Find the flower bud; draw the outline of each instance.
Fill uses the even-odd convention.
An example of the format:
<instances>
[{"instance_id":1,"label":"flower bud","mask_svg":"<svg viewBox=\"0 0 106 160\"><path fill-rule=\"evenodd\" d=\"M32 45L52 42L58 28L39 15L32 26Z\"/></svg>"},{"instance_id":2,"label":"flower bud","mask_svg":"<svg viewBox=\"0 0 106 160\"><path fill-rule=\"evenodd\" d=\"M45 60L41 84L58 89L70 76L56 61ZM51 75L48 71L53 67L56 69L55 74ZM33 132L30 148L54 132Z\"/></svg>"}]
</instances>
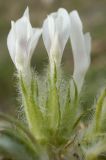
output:
<instances>
[{"instance_id":1,"label":"flower bud","mask_svg":"<svg viewBox=\"0 0 106 160\"><path fill-rule=\"evenodd\" d=\"M79 16L77 11L72 11L70 14L70 38L72 47L74 62L74 70L73 77L77 86L78 92L79 93L80 93L83 83L85 76L86 73L89 67L90 63L90 59L91 45L91 38L89 33L84 34L83 32L83 28L82 23Z\"/></svg>"},{"instance_id":2,"label":"flower bud","mask_svg":"<svg viewBox=\"0 0 106 160\"><path fill-rule=\"evenodd\" d=\"M53 65L55 64L56 66L60 66L61 61L64 49L67 41L69 37L70 31L70 23L69 16L66 10L62 8L60 9L56 12L49 15L44 22L43 27L43 39L46 49L47 50L50 62L51 70L52 71L54 67Z\"/></svg>"},{"instance_id":3,"label":"flower bud","mask_svg":"<svg viewBox=\"0 0 106 160\"><path fill-rule=\"evenodd\" d=\"M7 42L8 49L11 57L18 71L22 71L21 72L29 67L30 67L30 61L33 53L38 41L41 34L41 29L33 28L32 27L30 23L29 16L29 9L27 8L24 13L24 14L20 19L15 22L12 21L11 24L11 29L8 35Z\"/></svg>"}]
</instances>

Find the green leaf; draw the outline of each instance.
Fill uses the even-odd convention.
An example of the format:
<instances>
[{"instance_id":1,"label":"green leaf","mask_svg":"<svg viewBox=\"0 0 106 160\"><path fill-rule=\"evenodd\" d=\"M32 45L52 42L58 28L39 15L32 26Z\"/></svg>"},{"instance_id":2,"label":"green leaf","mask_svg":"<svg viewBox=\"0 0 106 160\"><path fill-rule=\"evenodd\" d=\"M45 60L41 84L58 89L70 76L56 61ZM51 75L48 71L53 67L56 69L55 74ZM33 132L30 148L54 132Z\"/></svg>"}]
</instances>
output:
<instances>
[{"instance_id":1,"label":"green leaf","mask_svg":"<svg viewBox=\"0 0 106 160\"><path fill-rule=\"evenodd\" d=\"M28 145L20 136L13 133L12 130L7 129L4 129L0 130L0 153L1 151L3 155L4 154L5 157L5 153L8 154L9 157L15 160L37 160L35 159L39 160L40 159L36 152L31 148Z\"/></svg>"},{"instance_id":2,"label":"green leaf","mask_svg":"<svg viewBox=\"0 0 106 160\"><path fill-rule=\"evenodd\" d=\"M101 126L104 124L102 124L103 122L102 121L103 117L106 116L105 114L104 116L104 114L103 107L106 107L106 105L104 106L103 104L106 97L106 88L102 93L98 100L96 105L96 109L93 122L94 126L95 133L96 132L101 130Z\"/></svg>"},{"instance_id":3,"label":"green leaf","mask_svg":"<svg viewBox=\"0 0 106 160\"><path fill-rule=\"evenodd\" d=\"M106 151L106 139L101 139L103 140L99 140L96 142L91 143L90 145L84 148L83 147L84 153L86 158L84 159L89 160L102 160L106 159L106 153L105 155Z\"/></svg>"},{"instance_id":4,"label":"green leaf","mask_svg":"<svg viewBox=\"0 0 106 160\"><path fill-rule=\"evenodd\" d=\"M32 148L34 148L32 149L36 151L34 152L40 153L41 151L41 147L38 142L37 142L35 138L30 132L28 128L27 128L18 121L19 120L14 119L14 118L2 113L0 113L0 119L11 124L11 127L10 125L8 126L9 125L3 126L2 124L2 128L5 129L9 129L13 131L16 135L19 134L21 138L23 138L26 143L28 143L28 145ZM14 126L14 130L13 128Z\"/></svg>"},{"instance_id":5,"label":"green leaf","mask_svg":"<svg viewBox=\"0 0 106 160\"><path fill-rule=\"evenodd\" d=\"M33 138L33 136L30 132L28 128L27 128L23 125L17 120L15 118L11 117L10 116L0 112L0 119L5 121L11 124L12 126L13 124L16 128L18 130L22 133L25 138L30 139L31 143L33 143L35 145L37 142L35 138L34 136ZM8 125L7 127L9 127Z\"/></svg>"}]
</instances>

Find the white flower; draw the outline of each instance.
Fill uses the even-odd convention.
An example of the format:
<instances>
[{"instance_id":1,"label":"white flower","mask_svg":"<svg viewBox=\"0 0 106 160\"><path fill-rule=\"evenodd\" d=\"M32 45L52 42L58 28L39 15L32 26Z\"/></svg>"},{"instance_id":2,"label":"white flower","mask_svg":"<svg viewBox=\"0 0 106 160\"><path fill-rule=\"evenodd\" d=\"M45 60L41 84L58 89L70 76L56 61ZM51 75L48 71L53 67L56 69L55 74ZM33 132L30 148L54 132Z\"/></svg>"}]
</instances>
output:
<instances>
[{"instance_id":1,"label":"white flower","mask_svg":"<svg viewBox=\"0 0 106 160\"><path fill-rule=\"evenodd\" d=\"M38 41L41 34L41 29L36 28L32 28L31 23L30 25L29 14L29 9L27 8L24 13L24 15L20 19L15 22L12 21L11 24L11 29L8 35L7 42L8 49L11 57L18 71L22 71L28 67L30 66L30 61L33 53Z\"/></svg>"},{"instance_id":2,"label":"white flower","mask_svg":"<svg viewBox=\"0 0 106 160\"><path fill-rule=\"evenodd\" d=\"M79 16L77 11L72 11L70 14L70 36L72 48L74 61L74 70L73 77L76 83L79 94L80 92L84 81L85 75L86 73L90 64L90 60L91 44L91 38L89 33L84 34L83 32L83 28L82 23Z\"/></svg>"},{"instance_id":3,"label":"white flower","mask_svg":"<svg viewBox=\"0 0 106 160\"><path fill-rule=\"evenodd\" d=\"M53 67L53 65L54 63L59 66L60 65L63 53L66 43L69 37L70 31L70 23L69 16L66 10L62 8L60 9L56 12L49 15L44 22L43 27L43 39L46 49L48 53L49 58L51 67Z\"/></svg>"}]
</instances>

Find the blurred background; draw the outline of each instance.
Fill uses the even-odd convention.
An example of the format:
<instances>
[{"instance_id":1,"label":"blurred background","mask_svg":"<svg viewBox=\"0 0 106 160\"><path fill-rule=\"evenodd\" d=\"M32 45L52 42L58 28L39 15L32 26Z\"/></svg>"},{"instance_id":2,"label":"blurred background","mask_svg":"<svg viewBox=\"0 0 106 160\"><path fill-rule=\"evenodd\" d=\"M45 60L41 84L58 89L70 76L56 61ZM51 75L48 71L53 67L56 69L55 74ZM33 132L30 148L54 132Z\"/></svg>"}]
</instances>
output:
<instances>
[{"instance_id":1,"label":"blurred background","mask_svg":"<svg viewBox=\"0 0 106 160\"><path fill-rule=\"evenodd\" d=\"M89 107L93 105L99 92L101 88L106 87L106 0L49 0L7 0L9 1L4 0L0 0L0 111L6 112L10 114L18 114L19 110L18 108L19 104L17 98L17 91L16 86L17 84L15 76L15 67L12 62L9 55L6 43L7 36L10 29L10 20L16 20L21 17L25 9L28 5L30 9L30 13L31 21L32 25L36 27L41 27L44 20L48 14L55 11L59 8L62 7L66 8L69 12L72 10L77 9L83 22L85 32L88 31L91 33L92 39L92 58L91 65L87 74L84 89L83 96L83 101L81 98L81 105L84 107ZM43 43L41 38L36 48L35 53L32 59L32 64L36 69L39 73L43 71L44 67L48 64L48 59L47 54ZM73 61L71 47L68 41L64 54L62 62L62 66L66 75L67 76L71 75L73 70Z\"/></svg>"}]
</instances>

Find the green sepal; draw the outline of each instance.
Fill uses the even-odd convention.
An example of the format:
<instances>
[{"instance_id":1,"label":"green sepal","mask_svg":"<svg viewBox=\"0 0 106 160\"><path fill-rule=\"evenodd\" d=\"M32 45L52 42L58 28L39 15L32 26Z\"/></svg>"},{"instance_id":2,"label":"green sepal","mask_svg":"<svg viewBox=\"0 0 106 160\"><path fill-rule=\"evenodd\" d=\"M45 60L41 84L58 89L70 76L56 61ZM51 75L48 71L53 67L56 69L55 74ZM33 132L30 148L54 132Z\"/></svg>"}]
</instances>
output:
<instances>
[{"instance_id":1,"label":"green sepal","mask_svg":"<svg viewBox=\"0 0 106 160\"><path fill-rule=\"evenodd\" d=\"M75 89L74 94L74 99L71 100L73 100L73 104L76 106L77 106L79 98L78 92L77 85L73 77L71 77L71 79L74 85L74 91ZM73 92L72 89L71 92Z\"/></svg>"},{"instance_id":2,"label":"green sepal","mask_svg":"<svg viewBox=\"0 0 106 160\"><path fill-rule=\"evenodd\" d=\"M106 89L105 89L99 98L96 105L96 109L94 117L94 124L95 132L96 132L100 131L102 123L101 120L103 117L102 118L103 113L102 115L103 108L103 104L104 100L106 97ZM106 115L105 114L105 116L106 116Z\"/></svg>"},{"instance_id":3,"label":"green sepal","mask_svg":"<svg viewBox=\"0 0 106 160\"><path fill-rule=\"evenodd\" d=\"M60 110L59 95L57 84L58 82L58 77L56 67L56 66L55 64L54 70L54 74L51 80L51 76L49 74L48 77L48 84L49 82L48 87L49 85L48 92L47 104L46 108L47 114L46 119L48 120L46 120L48 127L48 131L50 131L50 135L55 135L59 127L60 123L60 119L61 115Z\"/></svg>"},{"instance_id":4,"label":"green sepal","mask_svg":"<svg viewBox=\"0 0 106 160\"><path fill-rule=\"evenodd\" d=\"M76 128L80 121L83 116L83 113L78 116L77 115L77 111L75 107L76 107L76 103L74 100L74 102L72 101L70 95L71 97L70 92L70 87L68 87L67 95L66 97L66 101L62 116L61 121L60 129L61 135L62 136L67 139L71 138L70 137L73 133L75 128Z\"/></svg>"},{"instance_id":5,"label":"green sepal","mask_svg":"<svg viewBox=\"0 0 106 160\"><path fill-rule=\"evenodd\" d=\"M37 75L36 73L35 76L33 72L32 71L32 76L31 83L30 92L32 93L30 93L33 98L34 101L35 99L35 103L38 104L38 91L39 93L38 88Z\"/></svg>"},{"instance_id":6,"label":"green sepal","mask_svg":"<svg viewBox=\"0 0 106 160\"><path fill-rule=\"evenodd\" d=\"M32 80L30 86L31 84L31 88L29 90L29 88L25 82L22 76L20 76L20 83L21 89L23 100L24 109L27 121L30 129L32 133L35 137L36 138L40 140L38 141L42 141L42 139L45 139L44 132L43 119L43 115L40 107L39 107L34 95L32 94L34 93L33 89L34 85L33 87L34 83L32 78Z\"/></svg>"},{"instance_id":7,"label":"green sepal","mask_svg":"<svg viewBox=\"0 0 106 160\"><path fill-rule=\"evenodd\" d=\"M66 136L67 138L67 133L69 135L70 134L71 135L70 131L69 133L70 127L72 128L72 126L70 125L72 125L71 108L72 106L71 105L70 92L70 88L68 88L66 99L65 106L63 110L63 113L61 117L60 130L60 136L64 136L62 137Z\"/></svg>"}]
</instances>

